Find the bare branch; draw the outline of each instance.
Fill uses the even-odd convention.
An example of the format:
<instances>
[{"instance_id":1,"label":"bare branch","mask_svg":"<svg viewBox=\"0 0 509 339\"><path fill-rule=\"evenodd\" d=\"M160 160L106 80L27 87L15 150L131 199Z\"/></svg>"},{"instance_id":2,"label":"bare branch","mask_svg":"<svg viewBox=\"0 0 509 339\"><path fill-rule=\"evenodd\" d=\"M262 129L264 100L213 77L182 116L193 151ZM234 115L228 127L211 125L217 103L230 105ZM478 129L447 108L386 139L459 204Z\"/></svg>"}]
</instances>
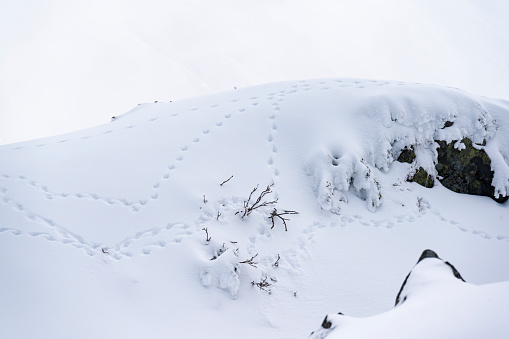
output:
<instances>
[{"instance_id":1,"label":"bare branch","mask_svg":"<svg viewBox=\"0 0 509 339\"><path fill-rule=\"evenodd\" d=\"M278 253L278 258L277 259L273 265L273 266L278 267L279 265L280 256Z\"/></svg>"},{"instance_id":2,"label":"bare branch","mask_svg":"<svg viewBox=\"0 0 509 339\"><path fill-rule=\"evenodd\" d=\"M208 230L207 228L203 228L202 231L203 229L206 233L206 240L208 243L211 239L211 237L209 237Z\"/></svg>"},{"instance_id":3,"label":"bare branch","mask_svg":"<svg viewBox=\"0 0 509 339\"><path fill-rule=\"evenodd\" d=\"M260 288L259 289L264 291L270 294L271 294L271 290L267 287L269 287L272 285L268 282L267 281L267 277L264 278L264 279L259 282L255 282L253 281L251 282L252 286L256 286Z\"/></svg>"},{"instance_id":4,"label":"bare branch","mask_svg":"<svg viewBox=\"0 0 509 339\"><path fill-rule=\"evenodd\" d=\"M287 226L286 221L291 219L285 218L282 216L285 215L299 214L298 212L290 210L283 210L283 212L281 213L277 212L277 210L275 207L274 209L271 213L271 215L267 218L270 218L272 222L272 226L271 229L274 228L275 224L274 218L277 217L282 221L285 227L285 231L287 231Z\"/></svg>"},{"instance_id":5,"label":"bare branch","mask_svg":"<svg viewBox=\"0 0 509 339\"><path fill-rule=\"evenodd\" d=\"M268 201L262 202L263 197L268 194L272 193L271 188L274 184L272 184L267 186L265 190L262 191L254 203L250 206L250 203L253 193L258 190L258 186L253 189L250 194L247 201L244 201L244 209L242 217L243 218L249 215L254 210L258 208L268 206L277 203L278 199L272 201ZM241 211L240 211L235 214L242 213L242 211Z\"/></svg>"},{"instance_id":6,"label":"bare branch","mask_svg":"<svg viewBox=\"0 0 509 339\"><path fill-rule=\"evenodd\" d=\"M221 183L220 186L222 186L226 183L233 178L233 174L231 177Z\"/></svg>"},{"instance_id":7,"label":"bare branch","mask_svg":"<svg viewBox=\"0 0 509 339\"><path fill-rule=\"evenodd\" d=\"M254 259L258 256L258 252L257 254L251 257L251 258L241 262L238 263L241 263L248 264L256 268L257 268L256 264L258 264L258 262L254 262Z\"/></svg>"}]
</instances>

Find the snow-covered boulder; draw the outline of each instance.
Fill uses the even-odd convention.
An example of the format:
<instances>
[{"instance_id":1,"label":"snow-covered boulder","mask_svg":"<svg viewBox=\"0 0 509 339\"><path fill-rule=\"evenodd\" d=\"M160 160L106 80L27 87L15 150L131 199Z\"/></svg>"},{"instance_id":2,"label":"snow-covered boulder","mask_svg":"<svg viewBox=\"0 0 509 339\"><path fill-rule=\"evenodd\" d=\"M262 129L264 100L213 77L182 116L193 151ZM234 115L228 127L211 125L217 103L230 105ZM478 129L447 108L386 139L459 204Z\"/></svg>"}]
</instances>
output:
<instances>
[{"instance_id":1,"label":"snow-covered boulder","mask_svg":"<svg viewBox=\"0 0 509 339\"><path fill-rule=\"evenodd\" d=\"M355 318L346 316L340 313L327 315L323 321L321 327L310 335L310 339L326 339L399 338L435 338L466 338L506 338L509 329L509 325L505 319L509 311L509 282L505 282L478 286L466 283L456 268L451 264L443 260L432 250L424 250L417 263L407 276L396 298L396 307L391 311L367 318Z\"/></svg>"}]
</instances>

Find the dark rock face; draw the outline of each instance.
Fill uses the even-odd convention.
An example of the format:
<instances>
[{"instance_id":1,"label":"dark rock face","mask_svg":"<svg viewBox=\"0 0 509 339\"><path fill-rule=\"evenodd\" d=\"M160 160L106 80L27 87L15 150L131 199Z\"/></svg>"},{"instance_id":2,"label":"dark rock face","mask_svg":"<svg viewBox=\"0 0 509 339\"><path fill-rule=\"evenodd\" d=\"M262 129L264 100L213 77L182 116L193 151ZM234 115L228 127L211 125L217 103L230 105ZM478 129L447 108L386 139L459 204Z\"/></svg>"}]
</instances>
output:
<instances>
[{"instance_id":1,"label":"dark rock face","mask_svg":"<svg viewBox=\"0 0 509 339\"><path fill-rule=\"evenodd\" d=\"M425 187L430 188L434 187L434 180L433 176L428 174L422 167L419 167L413 176L408 178L408 181L417 183ZM405 148L401 153L398 158L399 162L411 163L415 161L416 157L415 153L413 148Z\"/></svg>"},{"instance_id":2,"label":"dark rock face","mask_svg":"<svg viewBox=\"0 0 509 339\"><path fill-rule=\"evenodd\" d=\"M329 320L328 322L328 318L327 315L323 321L321 326L326 329L329 329L331 326L332 324Z\"/></svg>"},{"instance_id":3,"label":"dark rock face","mask_svg":"<svg viewBox=\"0 0 509 339\"><path fill-rule=\"evenodd\" d=\"M440 259L436 252L432 251L434 250L427 249L423 251L417 262L418 263L422 261L423 259L428 258L435 258Z\"/></svg>"},{"instance_id":4,"label":"dark rock face","mask_svg":"<svg viewBox=\"0 0 509 339\"><path fill-rule=\"evenodd\" d=\"M414 151L412 146L410 149L406 148L403 150L402 151L397 160L400 162L408 163L412 163L416 158L415 152Z\"/></svg>"},{"instance_id":5,"label":"dark rock face","mask_svg":"<svg viewBox=\"0 0 509 339\"><path fill-rule=\"evenodd\" d=\"M493 171L491 171L491 160L484 151L473 147L471 140L464 138L461 142L465 145L464 149L460 151L454 147L456 140L448 144L444 141L435 141L440 145L437 149L438 156L436 168L439 177L438 179L443 186L455 192L475 195L488 196L501 203L507 201L509 197L502 197L496 198L494 195L494 188L491 184L493 177ZM408 178L408 181L415 182L425 187L430 188L434 186L434 180L433 176L428 174L421 166L414 175ZM403 162L410 163L414 162L416 157L412 147L409 149L405 148L398 158L398 162Z\"/></svg>"},{"instance_id":6,"label":"dark rock face","mask_svg":"<svg viewBox=\"0 0 509 339\"><path fill-rule=\"evenodd\" d=\"M419 167L419 168L414 175L410 180L410 181L415 182L427 188L431 188L434 187L434 177L426 172L422 167Z\"/></svg>"},{"instance_id":7,"label":"dark rock face","mask_svg":"<svg viewBox=\"0 0 509 339\"><path fill-rule=\"evenodd\" d=\"M437 149L438 155L438 161L436 169L441 179L439 179L443 186L455 192L492 197L494 199L499 202L505 202L509 197L494 198L494 189L491 185L493 178L493 171L491 171L491 161L487 154L483 150L479 150L473 147L470 139L464 138L461 142L467 147L461 151L453 147L455 142L448 144L444 141L437 141L440 147Z\"/></svg>"}]
</instances>

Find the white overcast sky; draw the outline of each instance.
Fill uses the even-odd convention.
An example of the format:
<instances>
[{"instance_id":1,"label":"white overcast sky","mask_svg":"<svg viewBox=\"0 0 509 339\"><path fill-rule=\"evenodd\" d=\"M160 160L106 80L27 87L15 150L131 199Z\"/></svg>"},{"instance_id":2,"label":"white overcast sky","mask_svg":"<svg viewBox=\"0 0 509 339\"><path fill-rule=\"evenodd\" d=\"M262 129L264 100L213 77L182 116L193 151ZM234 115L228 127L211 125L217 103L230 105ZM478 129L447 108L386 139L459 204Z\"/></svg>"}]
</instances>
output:
<instances>
[{"instance_id":1,"label":"white overcast sky","mask_svg":"<svg viewBox=\"0 0 509 339\"><path fill-rule=\"evenodd\" d=\"M68 0L0 0L0 144L8 143L54 135L108 122L112 116L123 114L139 103L175 100L269 82L310 78L353 77L419 82L451 86L482 95L509 99L509 1L501 0L370 0Z\"/></svg>"}]
</instances>

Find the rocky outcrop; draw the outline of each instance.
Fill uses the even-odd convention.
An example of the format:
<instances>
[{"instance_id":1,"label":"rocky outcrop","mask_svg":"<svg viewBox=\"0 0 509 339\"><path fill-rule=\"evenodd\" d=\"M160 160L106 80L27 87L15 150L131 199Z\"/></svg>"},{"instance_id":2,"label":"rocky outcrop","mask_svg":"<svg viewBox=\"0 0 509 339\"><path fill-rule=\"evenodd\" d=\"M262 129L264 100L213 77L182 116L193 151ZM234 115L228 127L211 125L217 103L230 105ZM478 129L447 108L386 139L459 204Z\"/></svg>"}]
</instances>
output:
<instances>
[{"instance_id":1,"label":"rocky outcrop","mask_svg":"<svg viewBox=\"0 0 509 339\"><path fill-rule=\"evenodd\" d=\"M426 172L421 166L413 174L408 177L408 181L417 183L425 187L430 188L434 187L434 177ZM412 146L412 148L407 148L403 150L398 158L398 162L412 163L415 161L416 157L415 153Z\"/></svg>"},{"instance_id":2,"label":"rocky outcrop","mask_svg":"<svg viewBox=\"0 0 509 339\"><path fill-rule=\"evenodd\" d=\"M491 169L491 161L485 151L474 147L471 140L464 138L461 142L465 147L460 150L454 147L455 142L447 144L445 141L437 141L440 147L437 149L438 155L438 161L436 168L441 183L445 187L455 192L475 195L488 196L499 202L505 202L509 197L494 198L494 188L491 184L493 179L493 172Z\"/></svg>"},{"instance_id":3,"label":"rocky outcrop","mask_svg":"<svg viewBox=\"0 0 509 339\"><path fill-rule=\"evenodd\" d=\"M443 186L455 192L475 195L488 196L501 203L507 201L509 197L495 197L494 188L491 184L493 180L493 172L491 169L491 160L483 149L475 147L470 139L464 138L459 145L456 140L448 144L444 141L436 141L439 146L437 149L437 163L435 167L438 175L438 179ZM429 174L420 166L413 175L409 177L409 181L416 182L423 186L430 188L433 187L434 180L433 176ZM412 148L402 151L398 159L401 162L413 163L415 160L415 154Z\"/></svg>"}]
</instances>

